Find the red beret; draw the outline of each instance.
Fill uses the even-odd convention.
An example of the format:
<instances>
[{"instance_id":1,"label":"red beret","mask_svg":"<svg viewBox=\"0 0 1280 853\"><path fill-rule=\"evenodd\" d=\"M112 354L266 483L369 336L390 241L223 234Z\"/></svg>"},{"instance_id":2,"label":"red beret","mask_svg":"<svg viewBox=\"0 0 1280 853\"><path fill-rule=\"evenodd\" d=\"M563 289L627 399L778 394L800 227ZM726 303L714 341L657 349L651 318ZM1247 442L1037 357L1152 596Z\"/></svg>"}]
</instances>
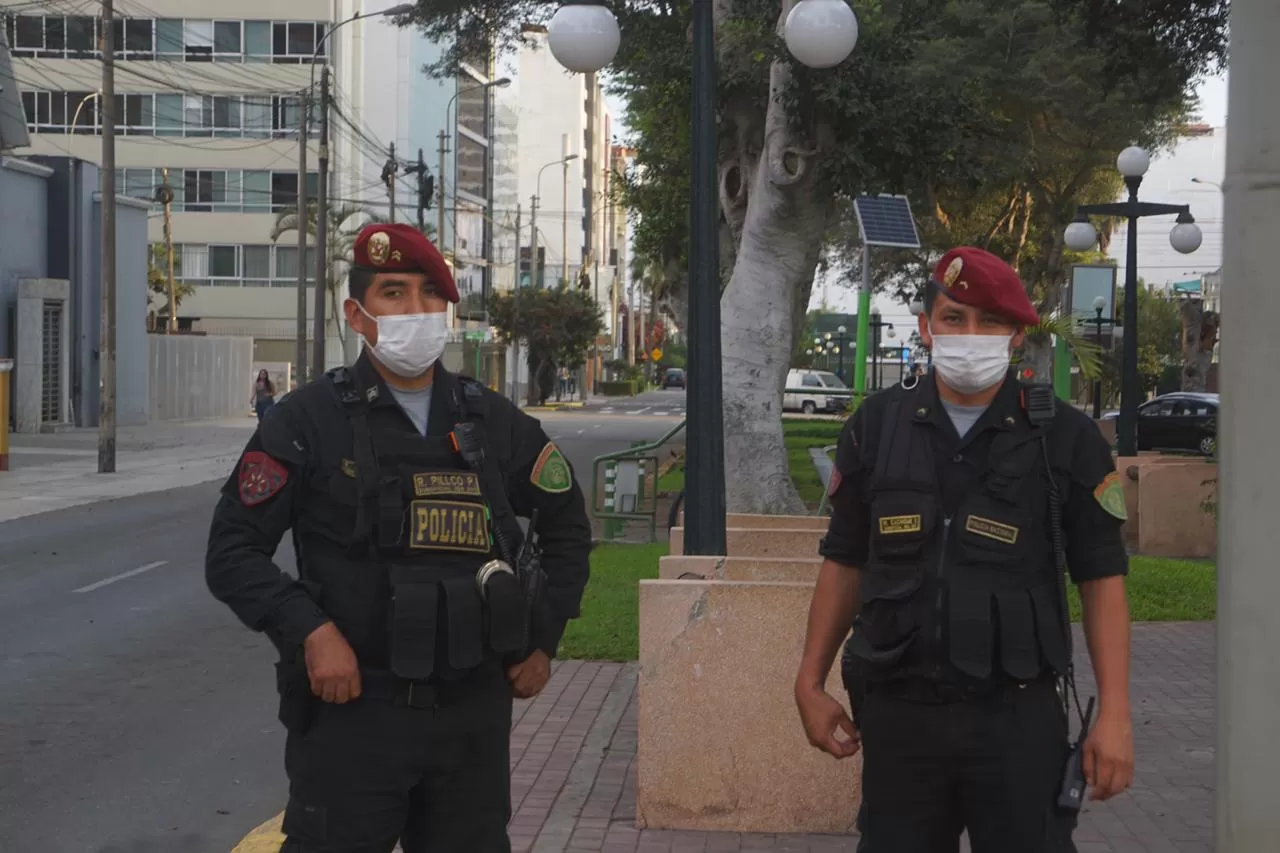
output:
<instances>
[{"instance_id":1,"label":"red beret","mask_svg":"<svg viewBox=\"0 0 1280 853\"><path fill-rule=\"evenodd\" d=\"M406 272L425 274L440 296L453 303L459 302L459 296L453 276L442 254L426 236L411 225L400 223L385 224L375 223L365 227L356 238L353 249L353 265L379 273Z\"/></svg>"},{"instance_id":2,"label":"red beret","mask_svg":"<svg viewBox=\"0 0 1280 853\"><path fill-rule=\"evenodd\" d=\"M1014 320L1023 325L1034 326L1040 322L1040 317L1017 273L1005 262L995 255L980 248L966 246L952 249L943 256L934 269L931 284L948 297L960 303L989 311Z\"/></svg>"}]
</instances>

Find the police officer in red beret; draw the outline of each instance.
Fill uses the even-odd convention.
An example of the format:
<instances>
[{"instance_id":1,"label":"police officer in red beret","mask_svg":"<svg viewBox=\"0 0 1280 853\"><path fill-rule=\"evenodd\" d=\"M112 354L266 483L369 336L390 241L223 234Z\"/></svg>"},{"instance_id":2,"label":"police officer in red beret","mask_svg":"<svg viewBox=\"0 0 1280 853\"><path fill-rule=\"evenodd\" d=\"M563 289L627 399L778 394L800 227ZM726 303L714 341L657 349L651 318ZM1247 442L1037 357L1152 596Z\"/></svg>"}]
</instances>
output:
<instances>
[{"instance_id":1,"label":"police officer in red beret","mask_svg":"<svg viewBox=\"0 0 1280 853\"><path fill-rule=\"evenodd\" d=\"M1124 581L1128 562L1120 531L1126 508L1108 444L1089 418L1069 405L1056 405L1050 387L1022 385L1009 363L1038 315L1014 269L985 250L962 246L943 255L927 286L918 334L932 351L933 371L869 397L844 426L829 489L832 511L794 694L810 744L841 759L863 752L860 850L872 853L955 853L966 829L973 853L1057 853L1071 850L1080 796L1103 801L1125 790L1132 780L1134 759L1128 686L1129 623ZM1067 567L1083 602L1083 627L1096 680L1096 715L1077 699L1072 669L1072 640L1065 616ZM825 689L826 677L847 635L845 676L851 687L852 719Z\"/></svg>"},{"instance_id":2,"label":"police officer in red beret","mask_svg":"<svg viewBox=\"0 0 1280 853\"><path fill-rule=\"evenodd\" d=\"M284 397L263 419L221 494L210 530L206 569L208 586L249 628L266 634L278 648L279 716L287 731L285 765L290 781L282 853L390 853L399 840L405 853L509 853L509 737L513 697L533 697L544 688L567 620L577 616L588 573L590 530L582 492L567 460L534 419L472 379L451 374L439 363L448 339L447 307L460 299L449 267L435 246L408 224L374 224L357 237L344 316L366 345L355 366L338 368ZM541 549L541 572L525 571L527 550L517 517L526 517ZM286 574L272 558L285 532L291 530L296 574ZM544 581L538 596L523 582L536 575Z\"/></svg>"}]
</instances>

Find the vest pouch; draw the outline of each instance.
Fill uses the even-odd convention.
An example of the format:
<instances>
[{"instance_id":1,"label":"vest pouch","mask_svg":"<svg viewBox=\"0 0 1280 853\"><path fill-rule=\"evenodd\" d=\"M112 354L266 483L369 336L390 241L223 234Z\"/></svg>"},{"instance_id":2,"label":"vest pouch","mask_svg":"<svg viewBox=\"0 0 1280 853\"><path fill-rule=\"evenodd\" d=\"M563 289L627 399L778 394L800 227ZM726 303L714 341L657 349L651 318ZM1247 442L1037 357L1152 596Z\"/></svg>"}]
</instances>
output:
<instances>
[{"instance_id":1,"label":"vest pouch","mask_svg":"<svg viewBox=\"0 0 1280 853\"><path fill-rule=\"evenodd\" d=\"M453 670L464 671L475 667L484 661L483 632L484 625L483 606L473 574L446 578L441 583L445 597L445 617L447 621L448 664Z\"/></svg>"},{"instance_id":2,"label":"vest pouch","mask_svg":"<svg viewBox=\"0 0 1280 853\"><path fill-rule=\"evenodd\" d=\"M414 680L425 680L434 672L437 618L440 590L439 583L434 579L411 580L405 577L409 572L392 569L391 659L391 669L399 677Z\"/></svg>"},{"instance_id":3,"label":"vest pouch","mask_svg":"<svg viewBox=\"0 0 1280 853\"><path fill-rule=\"evenodd\" d=\"M518 578L514 574L502 572L491 577L486 585L485 616L489 646L493 651L503 655L520 651L524 638L525 606L525 595Z\"/></svg>"}]
</instances>

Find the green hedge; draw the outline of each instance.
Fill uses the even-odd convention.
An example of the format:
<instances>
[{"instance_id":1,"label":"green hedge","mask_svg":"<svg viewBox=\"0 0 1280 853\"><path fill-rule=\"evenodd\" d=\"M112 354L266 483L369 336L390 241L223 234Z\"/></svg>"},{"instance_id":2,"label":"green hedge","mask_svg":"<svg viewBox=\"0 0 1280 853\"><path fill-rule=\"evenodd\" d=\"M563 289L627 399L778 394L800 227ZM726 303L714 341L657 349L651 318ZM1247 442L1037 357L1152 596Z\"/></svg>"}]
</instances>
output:
<instances>
[{"instance_id":1,"label":"green hedge","mask_svg":"<svg viewBox=\"0 0 1280 853\"><path fill-rule=\"evenodd\" d=\"M605 396L634 396L638 394L643 386L642 380L625 380L623 381L606 381L600 383L601 393Z\"/></svg>"}]
</instances>

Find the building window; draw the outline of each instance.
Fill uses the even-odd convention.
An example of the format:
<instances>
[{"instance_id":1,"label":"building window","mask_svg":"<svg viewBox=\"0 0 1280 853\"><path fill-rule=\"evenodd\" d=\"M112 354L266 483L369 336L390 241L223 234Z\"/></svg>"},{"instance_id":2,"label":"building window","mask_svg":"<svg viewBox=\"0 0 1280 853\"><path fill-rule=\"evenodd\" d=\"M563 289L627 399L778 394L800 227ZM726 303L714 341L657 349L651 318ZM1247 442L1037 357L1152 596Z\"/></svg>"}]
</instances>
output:
<instances>
[{"instance_id":1,"label":"building window","mask_svg":"<svg viewBox=\"0 0 1280 853\"><path fill-rule=\"evenodd\" d=\"M43 58L62 58L65 54L66 42L65 19L60 17L46 17L43 22L44 38L43 49L37 54Z\"/></svg>"},{"instance_id":2,"label":"building window","mask_svg":"<svg viewBox=\"0 0 1280 853\"><path fill-rule=\"evenodd\" d=\"M240 62L242 58L242 26L240 21L215 21L213 27L213 50L215 61L221 61Z\"/></svg>"},{"instance_id":3,"label":"building window","mask_svg":"<svg viewBox=\"0 0 1280 853\"><path fill-rule=\"evenodd\" d=\"M300 98L289 96L275 96L273 111L273 137L278 138L291 138L297 135L302 119Z\"/></svg>"},{"instance_id":4,"label":"building window","mask_svg":"<svg viewBox=\"0 0 1280 853\"><path fill-rule=\"evenodd\" d=\"M245 62L271 62L273 57L273 30L271 21L244 21L244 48Z\"/></svg>"},{"instance_id":5,"label":"building window","mask_svg":"<svg viewBox=\"0 0 1280 853\"><path fill-rule=\"evenodd\" d=\"M72 16L66 18L66 47L69 58L87 58L97 53L97 30L95 18L86 16Z\"/></svg>"},{"instance_id":6,"label":"building window","mask_svg":"<svg viewBox=\"0 0 1280 853\"><path fill-rule=\"evenodd\" d=\"M183 209L188 212L212 212L215 205L221 206L227 204L227 172L222 170L189 170L184 171L184 200Z\"/></svg>"},{"instance_id":7,"label":"building window","mask_svg":"<svg viewBox=\"0 0 1280 853\"><path fill-rule=\"evenodd\" d=\"M243 212L270 212L272 208L272 188L271 173L264 171L244 171L242 180Z\"/></svg>"},{"instance_id":8,"label":"building window","mask_svg":"<svg viewBox=\"0 0 1280 853\"><path fill-rule=\"evenodd\" d=\"M154 199L156 187L160 186L161 180L154 169L129 168L116 170L116 184L118 192L126 196L150 201Z\"/></svg>"},{"instance_id":9,"label":"building window","mask_svg":"<svg viewBox=\"0 0 1280 853\"><path fill-rule=\"evenodd\" d=\"M158 58L168 61L180 61L185 57L184 40L184 26L182 20L174 19L158 19L156 23L156 47Z\"/></svg>"},{"instance_id":10,"label":"building window","mask_svg":"<svg viewBox=\"0 0 1280 853\"><path fill-rule=\"evenodd\" d=\"M115 117L118 132L128 135L155 135L155 121L154 96L149 94L115 95Z\"/></svg>"},{"instance_id":11,"label":"building window","mask_svg":"<svg viewBox=\"0 0 1280 853\"><path fill-rule=\"evenodd\" d=\"M183 27L184 49L185 58L189 62L208 62L213 60L213 22L205 20L186 20Z\"/></svg>"},{"instance_id":12,"label":"building window","mask_svg":"<svg viewBox=\"0 0 1280 853\"><path fill-rule=\"evenodd\" d=\"M271 172L271 208L273 212L295 209L298 201L298 177L296 172Z\"/></svg>"},{"instance_id":13,"label":"building window","mask_svg":"<svg viewBox=\"0 0 1280 853\"><path fill-rule=\"evenodd\" d=\"M313 56L325 57L325 45L321 43L325 31L323 23L313 22L275 22L272 28L272 50L273 62L287 64L310 63ZM317 55L317 45L320 49Z\"/></svg>"},{"instance_id":14,"label":"building window","mask_svg":"<svg viewBox=\"0 0 1280 853\"><path fill-rule=\"evenodd\" d=\"M14 56L38 56L45 46L45 39L44 18L37 16L17 16L14 35L12 42Z\"/></svg>"},{"instance_id":15,"label":"building window","mask_svg":"<svg viewBox=\"0 0 1280 853\"><path fill-rule=\"evenodd\" d=\"M239 97L217 96L209 98L212 117L211 124L216 137L241 137L241 101Z\"/></svg>"},{"instance_id":16,"label":"building window","mask_svg":"<svg viewBox=\"0 0 1280 853\"><path fill-rule=\"evenodd\" d=\"M488 148L465 133L458 133L457 140L456 167L457 171L456 188L459 192L464 192L480 199L487 199L487 170Z\"/></svg>"},{"instance_id":17,"label":"building window","mask_svg":"<svg viewBox=\"0 0 1280 853\"><path fill-rule=\"evenodd\" d=\"M271 255L271 246L259 246L247 245L242 247L244 267L244 286L266 287L271 285L272 272Z\"/></svg>"},{"instance_id":18,"label":"building window","mask_svg":"<svg viewBox=\"0 0 1280 853\"><path fill-rule=\"evenodd\" d=\"M239 261L240 257L240 247L235 245L216 246L211 244L208 248L208 274L211 279L227 278L232 279L237 279L241 278Z\"/></svg>"}]
</instances>

